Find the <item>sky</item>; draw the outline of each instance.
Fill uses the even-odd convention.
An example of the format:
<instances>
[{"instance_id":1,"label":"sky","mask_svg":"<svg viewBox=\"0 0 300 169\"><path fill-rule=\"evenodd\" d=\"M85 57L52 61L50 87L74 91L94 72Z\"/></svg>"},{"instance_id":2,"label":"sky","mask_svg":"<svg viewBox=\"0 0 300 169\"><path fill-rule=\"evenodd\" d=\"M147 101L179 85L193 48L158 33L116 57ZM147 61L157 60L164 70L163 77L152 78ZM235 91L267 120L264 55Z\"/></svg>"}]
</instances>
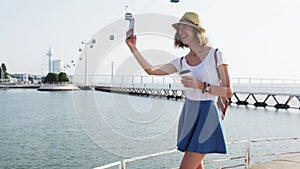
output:
<instances>
[{"instance_id":1,"label":"sky","mask_svg":"<svg viewBox=\"0 0 300 169\"><path fill-rule=\"evenodd\" d=\"M300 36L300 21L299 0L181 0L177 3L172 3L168 0L71 0L0 0L0 63L5 63L9 73L21 73L40 74L47 71L47 52L51 46L54 59L62 59L65 64L71 64L72 59L77 66L83 63L80 59L84 55L77 50L82 47L81 42L87 42L93 37L101 36L100 31L112 26L117 22L128 23L124 20L125 6L129 5L127 9L135 15L154 14L179 18L187 11L194 11L200 15L202 25L206 28L208 37L212 45L219 48L229 60L231 77L256 78L299 79L299 55L298 48ZM152 40L142 41L150 36L139 38L138 45L140 50L149 50L149 44L153 50L161 50L161 54L169 52L179 57L188 50L181 51L172 47L173 39L168 37L158 41ZM106 70L101 73L109 74L111 62L117 62L122 58L128 58L133 57L123 41L115 41L114 50L107 51L107 56L112 55L117 56L102 60L102 68ZM108 38L110 34L119 35L119 31L125 34L126 29L116 27L106 34ZM145 24L151 26L152 23L148 23L144 20L138 20L138 16L135 21L138 36L139 25ZM111 42L106 37L107 41L97 41L95 48ZM75 68L70 68L67 73L72 74Z\"/></svg>"}]
</instances>

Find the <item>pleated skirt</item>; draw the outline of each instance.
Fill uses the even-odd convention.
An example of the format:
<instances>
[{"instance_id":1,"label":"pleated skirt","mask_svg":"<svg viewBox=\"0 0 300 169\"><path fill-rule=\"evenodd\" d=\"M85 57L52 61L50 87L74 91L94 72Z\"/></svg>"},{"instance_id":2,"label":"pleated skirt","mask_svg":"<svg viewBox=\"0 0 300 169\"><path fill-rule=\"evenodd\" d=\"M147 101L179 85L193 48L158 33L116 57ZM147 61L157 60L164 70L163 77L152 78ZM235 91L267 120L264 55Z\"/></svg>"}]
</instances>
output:
<instances>
[{"instance_id":1,"label":"pleated skirt","mask_svg":"<svg viewBox=\"0 0 300 169\"><path fill-rule=\"evenodd\" d=\"M180 116L178 127L178 135L177 144L178 150L183 152L188 151L195 152L203 154L213 153L217 153L226 154L227 151L226 142L222 125L221 119L219 115L219 111L214 100L196 101L186 99Z\"/></svg>"}]
</instances>

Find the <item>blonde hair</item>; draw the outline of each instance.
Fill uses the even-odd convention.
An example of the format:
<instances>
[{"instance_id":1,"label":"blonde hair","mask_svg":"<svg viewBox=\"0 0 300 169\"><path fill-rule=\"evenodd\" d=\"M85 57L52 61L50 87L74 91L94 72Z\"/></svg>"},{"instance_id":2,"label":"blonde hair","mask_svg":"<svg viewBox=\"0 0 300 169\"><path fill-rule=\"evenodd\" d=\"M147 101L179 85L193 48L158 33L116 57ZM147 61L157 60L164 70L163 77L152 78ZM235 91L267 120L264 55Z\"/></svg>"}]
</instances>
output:
<instances>
[{"instance_id":1,"label":"blonde hair","mask_svg":"<svg viewBox=\"0 0 300 169\"><path fill-rule=\"evenodd\" d=\"M193 27L194 37L196 37L196 41L198 42L200 46L204 46L208 44L208 39L204 34L204 33L200 31L200 30ZM174 47L176 48L180 48L189 47L189 46L183 43L182 44L181 37L179 35L178 28L174 37Z\"/></svg>"}]
</instances>

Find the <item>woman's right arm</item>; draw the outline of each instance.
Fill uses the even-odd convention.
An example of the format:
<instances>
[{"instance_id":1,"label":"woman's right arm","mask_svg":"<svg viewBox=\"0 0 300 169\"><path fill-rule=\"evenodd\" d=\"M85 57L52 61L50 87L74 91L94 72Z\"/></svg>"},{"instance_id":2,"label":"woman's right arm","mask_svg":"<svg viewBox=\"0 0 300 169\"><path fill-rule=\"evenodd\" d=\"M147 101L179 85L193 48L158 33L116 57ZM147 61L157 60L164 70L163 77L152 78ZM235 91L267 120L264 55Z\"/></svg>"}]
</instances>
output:
<instances>
[{"instance_id":1,"label":"woman's right arm","mask_svg":"<svg viewBox=\"0 0 300 169\"><path fill-rule=\"evenodd\" d=\"M128 38L126 39L126 43L131 51L138 62L148 75L168 75L177 72L177 69L170 63L154 66L149 63L141 54L136 47L136 35L134 35L133 38Z\"/></svg>"}]
</instances>

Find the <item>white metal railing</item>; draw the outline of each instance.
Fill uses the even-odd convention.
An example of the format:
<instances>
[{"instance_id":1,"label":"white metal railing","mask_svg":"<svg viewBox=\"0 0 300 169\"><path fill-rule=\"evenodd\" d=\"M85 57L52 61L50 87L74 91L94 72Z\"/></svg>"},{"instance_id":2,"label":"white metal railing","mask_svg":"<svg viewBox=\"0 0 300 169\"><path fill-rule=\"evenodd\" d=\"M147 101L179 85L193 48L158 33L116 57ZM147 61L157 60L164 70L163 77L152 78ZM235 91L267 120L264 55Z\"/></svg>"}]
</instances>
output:
<instances>
[{"instance_id":1,"label":"white metal railing","mask_svg":"<svg viewBox=\"0 0 300 169\"><path fill-rule=\"evenodd\" d=\"M279 157L280 155L291 154L296 154L300 153L300 149L299 151L290 151L273 153L257 154L251 154L251 143L262 142L281 141L296 140L300 140L300 137L292 137L290 138L273 138L263 139L245 140L229 142L227 142L227 145L241 144L245 144L245 154L240 156L230 157L222 159L206 161L205 160L204 164L216 163L218 164L218 168L221 169L222 165L222 163L226 161L230 161L238 159L244 159L244 163L239 164L235 164L231 166L227 166L222 169L227 168L234 168L243 166L246 168L244 169L248 169L250 168L250 164L252 157L275 156ZM139 160L146 159L153 157L155 157L169 154L174 153L179 151L175 149L172 150L170 150L152 154L126 159L105 165L100 167L94 168L95 169L106 169L117 166L120 169L126 169L126 165L127 163Z\"/></svg>"},{"instance_id":2,"label":"white metal railing","mask_svg":"<svg viewBox=\"0 0 300 169\"><path fill-rule=\"evenodd\" d=\"M237 84L300 84L300 79L279 79L263 78L232 78L232 83Z\"/></svg>"},{"instance_id":3,"label":"white metal railing","mask_svg":"<svg viewBox=\"0 0 300 169\"><path fill-rule=\"evenodd\" d=\"M107 75L96 75L94 76L89 76L88 78L89 84L94 86L96 85L113 84L117 85L122 84L122 85L139 84L169 84L180 83L180 79L178 79L178 75L161 76L143 75L139 76L131 75L113 75L115 76ZM232 79L232 83L235 84L300 84L300 79L282 79L260 78L245 78L233 77ZM77 76L72 76L71 78L74 83L79 85L84 83L84 76L76 75Z\"/></svg>"},{"instance_id":4,"label":"white metal railing","mask_svg":"<svg viewBox=\"0 0 300 169\"><path fill-rule=\"evenodd\" d=\"M121 161L117 161L117 162L112 163L99 167L93 169L105 169L117 166L120 168L118 169L121 169L122 163Z\"/></svg>"}]
</instances>

